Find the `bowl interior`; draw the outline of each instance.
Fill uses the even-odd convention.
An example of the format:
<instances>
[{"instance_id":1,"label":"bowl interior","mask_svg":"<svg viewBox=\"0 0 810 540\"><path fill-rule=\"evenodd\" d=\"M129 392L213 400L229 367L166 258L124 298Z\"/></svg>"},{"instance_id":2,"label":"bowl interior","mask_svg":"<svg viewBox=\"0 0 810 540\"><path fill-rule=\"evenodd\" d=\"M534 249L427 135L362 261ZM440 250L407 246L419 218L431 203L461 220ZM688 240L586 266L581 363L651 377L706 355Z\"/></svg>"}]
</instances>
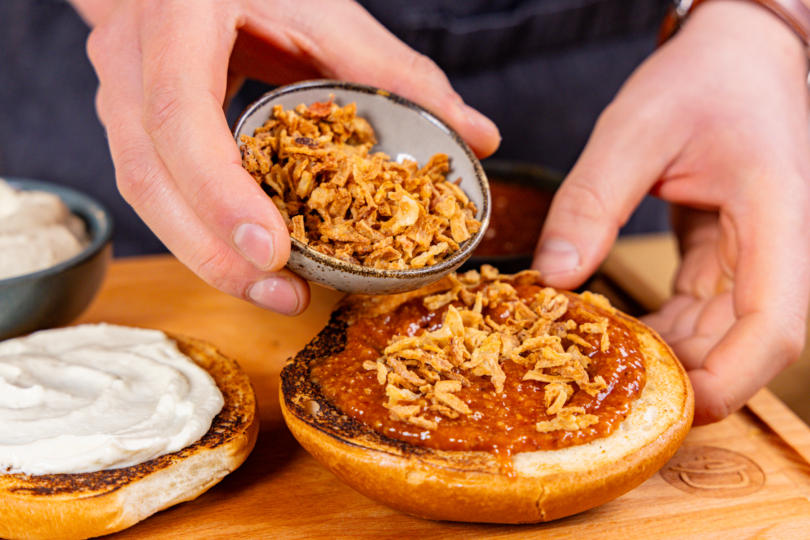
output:
<instances>
[{"instance_id":1,"label":"bowl interior","mask_svg":"<svg viewBox=\"0 0 810 540\"><path fill-rule=\"evenodd\" d=\"M382 270L353 265L319 253L293 240L293 249L302 253L307 259L339 270L372 277L400 279L412 275L436 274L459 265L480 242L489 220L490 204L488 184L480 163L465 142L447 125L420 107L403 98L368 86L332 81L310 81L280 88L265 95L245 111L234 128L234 135L238 145L242 134L252 136L257 128L262 126L270 116L274 105L281 105L286 109L292 109L302 103L309 105L315 102L326 102L334 95L334 102L341 106L356 102L358 116L365 118L374 128L378 143L371 151L387 153L391 159L413 158L422 166L437 152L449 155L451 168L448 180L460 179L460 187L475 204L478 211L476 218L482 222L482 229L462 245L461 249L437 265L411 270Z\"/></svg>"},{"instance_id":2,"label":"bowl interior","mask_svg":"<svg viewBox=\"0 0 810 540\"><path fill-rule=\"evenodd\" d=\"M54 266L35 272L0 280L0 339L5 339L39 330L68 324L86 309L100 288L111 252L112 221L107 211L94 199L69 188L39 181L16 178L7 178L8 182L17 189L44 191L58 195L73 213L85 222L90 239L89 245L77 255Z\"/></svg>"}]
</instances>

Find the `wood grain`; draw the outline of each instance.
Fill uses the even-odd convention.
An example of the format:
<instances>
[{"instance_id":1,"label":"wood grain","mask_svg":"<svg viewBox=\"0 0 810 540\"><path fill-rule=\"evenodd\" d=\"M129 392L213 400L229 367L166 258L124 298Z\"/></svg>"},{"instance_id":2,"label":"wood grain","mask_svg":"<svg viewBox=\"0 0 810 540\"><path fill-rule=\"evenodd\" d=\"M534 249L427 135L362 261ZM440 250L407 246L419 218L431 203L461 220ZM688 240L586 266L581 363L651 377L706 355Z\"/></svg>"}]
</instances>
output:
<instances>
[{"instance_id":1,"label":"wood grain","mask_svg":"<svg viewBox=\"0 0 810 540\"><path fill-rule=\"evenodd\" d=\"M303 315L292 319L272 314L210 288L170 256L115 261L99 297L79 322L105 322L157 328L207 340L240 362L252 379L259 398L262 423L257 447L243 466L199 499L164 511L115 536L121 539L166 539L277 538L281 539L394 538L422 539L443 538L621 538L625 540L685 538L807 538L810 527L810 465L805 457L810 455L810 430L765 390L753 405L718 424L692 429L685 446L719 448L746 456L764 473L764 485L749 496L693 496L668 483L660 473L622 498L582 514L547 524L511 526L429 522L391 510L347 488L301 449L282 423L278 403L278 374L284 363L319 331L341 294L326 289L314 288L311 308Z\"/></svg>"}]
</instances>

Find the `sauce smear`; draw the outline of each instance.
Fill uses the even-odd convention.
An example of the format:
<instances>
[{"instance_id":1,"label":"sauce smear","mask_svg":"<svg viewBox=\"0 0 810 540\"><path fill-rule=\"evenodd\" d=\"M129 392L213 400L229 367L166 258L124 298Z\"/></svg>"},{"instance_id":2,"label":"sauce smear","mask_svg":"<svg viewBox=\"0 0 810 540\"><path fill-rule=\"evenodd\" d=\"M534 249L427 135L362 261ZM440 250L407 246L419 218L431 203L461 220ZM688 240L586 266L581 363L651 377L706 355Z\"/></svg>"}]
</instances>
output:
<instances>
[{"instance_id":1,"label":"sauce smear","mask_svg":"<svg viewBox=\"0 0 810 540\"><path fill-rule=\"evenodd\" d=\"M578 333L579 337L592 345L581 352L591 359L587 371L591 379L600 375L608 386L594 396L576 387L566 406L583 407L585 412L598 417L598 422L580 430L537 431L537 423L552 418L546 412L544 391L547 383L522 378L531 367L506 360L500 364L507 377L502 392L498 393L488 377L465 374L471 384L454 393L470 408L471 413L454 419L434 413L429 417L439 425L435 431L390 418L389 410L382 406L386 401L385 385L378 382L376 371L364 369L363 362L378 360L394 335L417 336L441 327L446 306L436 310L426 309L420 297L405 303L391 313L358 320L348 328L346 348L340 353L323 359L311 369L311 380L320 386L325 397L344 413L368 425L383 435L419 446L445 450L493 452L506 461L516 452L558 449L582 444L610 435L631 411L632 402L641 392L647 379L638 341L621 321L611 317L608 328L610 347L601 353L598 334ZM594 317L609 317L608 312L569 294L569 305L564 317L581 324L591 322ZM505 323L512 314L496 305L484 309L483 313L499 324ZM515 285L520 298L528 298L540 291L538 285ZM563 337L562 344L566 348L574 342Z\"/></svg>"}]
</instances>

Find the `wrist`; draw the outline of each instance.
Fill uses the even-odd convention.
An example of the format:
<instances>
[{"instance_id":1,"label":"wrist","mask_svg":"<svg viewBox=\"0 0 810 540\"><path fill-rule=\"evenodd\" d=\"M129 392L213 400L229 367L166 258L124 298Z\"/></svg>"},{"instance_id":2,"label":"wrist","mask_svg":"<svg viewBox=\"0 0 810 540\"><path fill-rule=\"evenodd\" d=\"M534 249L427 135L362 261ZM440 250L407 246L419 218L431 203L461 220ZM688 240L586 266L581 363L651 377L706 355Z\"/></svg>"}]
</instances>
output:
<instances>
[{"instance_id":1,"label":"wrist","mask_svg":"<svg viewBox=\"0 0 810 540\"><path fill-rule=\"evenodd\" d=\"M700 3L689 15L688 23L684 27L684 34L700 34L712 39L725 38L733 41L739 48L739 61L745 61L745 49L761 52L774 51L774 61L782 63L793 70L803 78L807 76L808 63L807 48L799 34L775 13L757 2L746 0L713 0Z\"/></svg>"},{"instance_id":2,"label":"wrist","mask_svg":"<svg viewBox=\"0 0 810 540\"><path fill-rule=\"evenodd\" d=\"M771 14L782 21L785 26L794 32L807 49L810 50L810 0L746 0L750 3L758 5ZM686 20L697 7L705 3L705 0L675 0L660 29L659 38L659 44L662 44L676 33Z\"/></svg>"}]
</instances>

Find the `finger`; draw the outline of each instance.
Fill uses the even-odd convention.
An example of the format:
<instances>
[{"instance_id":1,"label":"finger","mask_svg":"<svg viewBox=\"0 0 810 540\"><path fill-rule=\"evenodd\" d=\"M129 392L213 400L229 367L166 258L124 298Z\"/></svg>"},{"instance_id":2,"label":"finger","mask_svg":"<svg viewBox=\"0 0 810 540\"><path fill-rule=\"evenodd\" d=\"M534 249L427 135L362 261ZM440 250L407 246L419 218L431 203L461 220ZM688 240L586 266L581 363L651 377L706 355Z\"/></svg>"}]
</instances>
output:
<instances>
[{"instance_id":1,"label":"finger","mask_svg":"<svg viewBox=\"0 0 810 540\"><path fill-rule=\"evenodd\" d=\"M685 253L675 281L675 291L699 299L706 300L730 287L730 283L721 269L717 251L717 244L713 242L697 244Z\"/></svg>"},{"instance_id":2,"label":"finger","mask_svg":"<svg viewBox=\"0 0 810 540\"><path fill-rule=\"evenodd\" d=\"M676 206L673 209L673 225L677 234L682 254L682 260L675 282L675 291L699 299L708 299L715 295L730 289L733 285L733 266L736 259L736 239L728 227L728 219L719 219L718 212L711 212Z\"/></svg>"},{"instance_id":3,"label":"finger","mask_svg":"<svg viewBox=\"0 0 810 540\"><path fill-rule=\"evenodd\" d=\"M712 298L707 301L694 300L674 318L671 328L664 339L669 343L678 358L688 370L698 369L702 367L709 352L723 337L733 325L735 321L732 299L730 293L725 293Z\"/></svg>"},{"instance_id":4,"label":"finger","mask_svg":"<svg viewBox=\"0 0 810 540\"><path fill-rule=\"evenodd\" d=\"M136 47L124 45L135 43L133 36L126 35L129 24L112 24L95 31L88 42L88 52L101 80L107 81L99 90L97 99L98 109L108 130L108 138L122 192L144 220L178 258L210 284L228 293L269 309L290 315L300 313L309 302L309 290L305 282L287 270L268 273L260 271L246 261L205 226L186 203L141 125L141 114L143 97L140 70L142 59Z\"/></svg>"},{"instance_id":5,"label":"finger","mask_svg":"<svg viewBox=\"0 0 810 540\"><path fill-rule=\"evenodd\" d=\"M240 153L228 127L222 108L226 90L229 56L235 33L234 22L222 8L228 4L212 3L205 9L187 10L184 2L165 1L151 3L148 13L150 24L142 26L144 108L143 124L182 197L204 225L221 239L235 248L259 269L272 271L284 267L289 256L290 245L288 229L278 211L256 182L242 167Z\"/></svg>"},{"instance_id":6,"label":"finger","mask_svg":"<svg viewBox=\"0 0 810 540\"><path fill-rule=\"evenodd\" d=\"M649 130L650 123L667 123L665 118L651 119L658 114L656 103L640 106L635 99L620 98L603 112L580 158L554 197L536 252L533 267L541 272L545 281L553 287L574 288L592 274L607 254L618 233L642 198L659 178L677 151L680 135L666 130Z\"/></svg>"},{"instance_id":7,"label":"finger","mask_svg":"<svg viewBox=\"0 0 810 540\"><path fill-rule=\"evenodd\" d=\"M786 231L808 230L810 220L805 211L810 203L810 197L802 179L786 175L779 179L779 189L766 189L757 197L748 197L750 202L729 217L739 243L735 272L734 299L736 323L708 355L702 370L697 373L696 393L701 418L706 421L716 420L738 408L761 387L798 356L804 344L810 279L810 255L806 247L806 239L796 234L782 234ZM770 184L767 178L759 178L756 184L766 186Z\"/></svg>"},{"instance_id":8,"label":"finger","mask_svg":"<svg viewBox=\"0 0 810 540\"><path fill-rule=\"evenodd\" d=\"M452 88L445 74L432 60L416 52L395 37L359 5L352 1L312 0L308 2L287 1L281 6L276 3L256 2L244 28L252 34L268 37L288 50L297 51L299 58L307 60L322 74L334 78L356 81L385 89L414 101L443 119L463 137L479 157L486 157L496 150L500 142L500 136L496 126L489 119L465 104L461 98ZM276 73L263 73L262 79L278 77Z\"/></svg>"},{"instance_id":9,"label":"finger","mask_svg":"<svg viewBox=\"0 0 810 540\"><path fill-rule=\"evenodd\" d=\"M677 204L672 204L670 212L673 230L677 236L680 250L682 255L698 245L715 243L719 242L718 217L717 211L702 210ZM662 183L658 185L667 185Z\"/></svg>"},{"instance_id":10,"label":"finger","mask_svg":"<svg viewBox=\"0 0 810 540\"><path fill-rule=\"evenodd\" d=\"M689 370L701 368L707 354L729 330L735 320L732 298L730 293L724 293L707 300L700 300L683 294L677 295L668 301L658 312L642 318L642 321L658 331L661 336L672 348L679 360Z\"/></svg>"},{"instance_id":11,"label":"finger","mask_svg":"<svg viewBox=\"0 0 810 540\"><path fill-rule=\"evenodd\" d=\"M765 337L766 333L779 330L763 314L752 314L737 321L727 334L709 353L703 367L689 372L696 398L695 424L699 425L719 421L741 407L750 398L789 363L788 357L794 358L799 354L793 346L787 347L774 344L774 339ZM778 336L778 340L785 340L785 336Z\"/></svg>"},{"instance_id":12,"label":"finger","mask_svg":"<svg viewBox=\"0 0 810 540\"><path fill-rule=\"evenodd\" d=\"M726 292L712 297L708 300L694 300L691 305L687 307L675 318L668 334L669 338L674 346L680 341L697 336L710 336L712 346L718 342L732 326L735 320L735 316L731 292ZM699 356L685 357L683 359L693 365L703 361L707 350Z\"/></svg>"},{"instance_id":13,"label":"finger","mask_svg":"<svg viewBox=\"0 0 810 540\"><path fill-rule=\"evenodd\" d=\"M665 302L658 311L651 313L640 318L640 320L658 332L665 341L669 341L668 338L669 333L679 313L693 303L694 299L686 295L682 295L676 294Z\"/></svg>"}]
</instances>

